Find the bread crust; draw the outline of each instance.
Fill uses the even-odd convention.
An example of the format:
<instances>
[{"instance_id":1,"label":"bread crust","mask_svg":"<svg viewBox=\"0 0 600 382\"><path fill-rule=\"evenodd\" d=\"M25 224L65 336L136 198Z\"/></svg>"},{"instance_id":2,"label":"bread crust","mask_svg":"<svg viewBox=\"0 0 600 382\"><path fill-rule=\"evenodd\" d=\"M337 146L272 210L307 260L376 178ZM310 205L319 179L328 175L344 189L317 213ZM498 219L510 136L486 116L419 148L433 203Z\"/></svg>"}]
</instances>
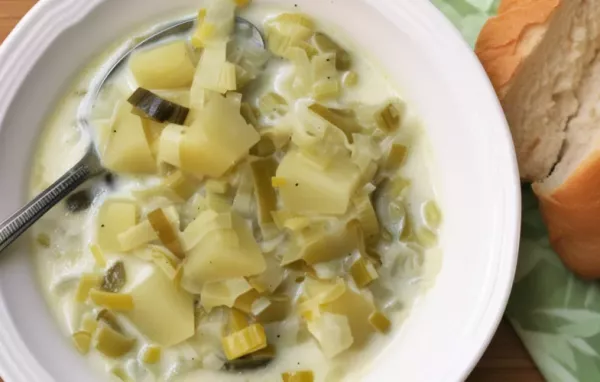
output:
<instances>
[{"instance_id":1,"label":"bread crust","mask_svg":"<svg viewBox=\"0 0 600 382\"><path fill-rule=\"evenodd\" d=\"M600 151L594 151L579 166L561 185L550 193L544 191L541 184L534 184L533 188L540 201L540 209L549 231L550 243L569 268L582 277L591 279L600 277Z\"/></svg>"},{"instance_id":2,"label":"bread crust","mask_svg":"<svg viewBox=\"0 0 600 382\"><path fill-rule=\"evenodd\" d=\"M502 98L523 61L527 57L517 49L523 35L527 32L528 28L547 23L555 10L563 0L502 0L498 10L498 15L489 19L482 29L475 46L475 50L499 96Z\"/></svg>"},{"instance_id":3,"label":"bread crust","mask_svg":"<svg viewBox=\"0 0 600 382\"><path fill-rule=\"evenodd\" d=\"M581 277L588 279L600 278L600 149L590 153L568 177L562 184L552 189L542 183L533 183L533 189L539 200L541 212L549 232L550 243L568 268ZM528 56L518 49L519 45L528 29L540 25L547 24L561 2L571 0L501 0L498 16L490 19L483 28L476 44L476 52L487 72L501 100L509 89L512 81Z\"/></svg>"}]
</instances>

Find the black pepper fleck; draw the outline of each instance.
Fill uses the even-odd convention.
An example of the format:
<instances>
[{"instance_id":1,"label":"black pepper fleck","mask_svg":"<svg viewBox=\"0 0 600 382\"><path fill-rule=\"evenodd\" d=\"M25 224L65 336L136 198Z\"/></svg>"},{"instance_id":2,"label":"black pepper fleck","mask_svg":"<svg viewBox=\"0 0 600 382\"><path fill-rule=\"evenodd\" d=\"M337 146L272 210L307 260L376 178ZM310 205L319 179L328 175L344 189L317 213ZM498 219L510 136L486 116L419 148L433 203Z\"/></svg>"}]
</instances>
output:
<instances>
[{"instance_id":1,"label":"black pepper fleck","mask_svg":"<svg viewBox=\"0 0 600 382\"><path fill-rule=\"evenodd\" d=\"M104 228L106 226L103 224L102 223L101 228Z\"/></svg>"},{"instance_id":2,"label":"black pepper fleck","mask_svg":"<svg viewBox=\"0 0 600 382\"><path fill-rule=\"evenodd\" d=\"M298 187L299 185L299 183L296 183L295 186Z\"/></svg>"}]
</instances>

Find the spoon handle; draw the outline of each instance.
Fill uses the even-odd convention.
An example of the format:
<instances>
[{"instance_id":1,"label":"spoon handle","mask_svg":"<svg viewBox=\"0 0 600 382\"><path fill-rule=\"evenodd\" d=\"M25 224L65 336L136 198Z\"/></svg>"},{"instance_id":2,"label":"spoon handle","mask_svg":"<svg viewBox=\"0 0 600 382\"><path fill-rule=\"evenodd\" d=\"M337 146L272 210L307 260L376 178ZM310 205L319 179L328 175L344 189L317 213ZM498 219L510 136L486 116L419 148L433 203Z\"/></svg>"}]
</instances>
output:
<instances>
[{"instance_id":1,"label":"spoon handle","mask_svg":"<svg viewBox=\"0 0 600 382\"><path fill-rule=\"evenodd\" d=\"M95 159L93 154L88 152L85 157L81 160L53 184L18 211L6 220L0 224L0 252L6 248L22 234L42 216L49 210L87 180L103 171Z\"/></svg>"}]
</instances>

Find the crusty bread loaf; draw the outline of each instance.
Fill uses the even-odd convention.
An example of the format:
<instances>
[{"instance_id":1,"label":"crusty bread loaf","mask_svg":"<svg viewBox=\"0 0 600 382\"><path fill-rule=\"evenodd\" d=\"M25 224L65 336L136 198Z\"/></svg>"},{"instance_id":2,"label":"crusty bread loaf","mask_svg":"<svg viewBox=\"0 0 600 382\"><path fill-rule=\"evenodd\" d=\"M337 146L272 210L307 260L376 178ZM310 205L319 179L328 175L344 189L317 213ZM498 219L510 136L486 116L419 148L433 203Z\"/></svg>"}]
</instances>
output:
<instances>
[{"instance_id":1,"label":"crusty bread loaf","mask_svg":"<svg viewBox=\"0 0 600 382\"><path fill-rule=\"evenodd\" d=\"M558 160L564 142L567 122L577 110L578 105L574 94L581 81L583 70L593 58L598 44L598 33L597 22L600 18L597 1L583 0L506 0L501 3L498 16L489 20L483 28L476 45L476 51L497 90L513 135L521 176L524 180L535 181L544 179L550 172Z\"/></svg>"},{"instance_id":2,"label":"crusty bread loaf","mask_svg":"<svg viewBox=\"0 0 600 382\"><path fill-rule=\"evenodd\" d=\"M477 45L476 50L496 89L506 114L515 143L522 179L534 182L533 187L540 201L540 207L549 231L551 244L569 268L585 278L600 278L600 56L600 0L502 0L498 17L490 20L483 29Z\"/></svg>"}]
</instances>

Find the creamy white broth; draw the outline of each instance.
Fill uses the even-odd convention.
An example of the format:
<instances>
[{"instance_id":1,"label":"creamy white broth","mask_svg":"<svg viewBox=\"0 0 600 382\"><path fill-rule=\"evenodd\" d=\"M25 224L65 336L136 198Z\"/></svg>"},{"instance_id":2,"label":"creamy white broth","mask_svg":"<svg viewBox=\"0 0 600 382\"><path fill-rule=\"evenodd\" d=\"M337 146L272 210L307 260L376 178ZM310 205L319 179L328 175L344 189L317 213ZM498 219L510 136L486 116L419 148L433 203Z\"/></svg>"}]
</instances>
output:
<instances>
[{"instance_id":1,"label":"creamy white broth","mask_svg":"<svg viewBox=\"0 0 600 382\"><path fill-rule=\"evenodd\" d=\"M400 268L392 277L386 277L384 269L380 279L370 287L378 306L392 322L393 332L386 334L374 334L370 342L358 351L349 350L332 359L326 359L317 343L305 329L299 341L295 335L301 328L301 319L294 314L284 322L265 325L269 344L274 344L277 350L277 358L265 369L240 373L219 371L223 361L215 357L214 349L220 345L220 333L215 322L203 322L192 339L162 351L161 363L147 366L139 360L140 350L151 343L123 315L117 314L120 323L128 334L138 339L135 350L118 360L108 358L93 349L86 357L96 370L108 375L116 369L124 370L133 381L191 381L200 380L245 381L281 381L281 373L299 370L313 370L316 381L360 380L376 356L401 327L401 322L410 312L411 307L428 285L432 283L441 262L440 248L427 249L421 254L407 250L406 245L398 242L380 247L385 266ZM95 221L99 206L108 198L131 198L131 192L156 183L156 177L132 177L119 175L110 186L103 178L95 180L90 184L96 195L93 205L84 213L69 213L62 204L49 212L33 229L33 239L41 234L48 235L51 243L48 249L34 241L33 250L41 287L66 339L79 328L84 317L94 311L92 306L76 303L74 297L80 275L93 270L95 263L88 246L94 241ZM31 195L38 193L61 175L81 157L89 139L77 130L75 118L83 94L96 74L97 68L111 52L88 67L59 104L43 132L35 158L31 181ZM435 180L432 176L432 155L425 135L409 104L397 140L410 146L410 154L399 173L412 182L406 197L406 205L415 217L421 217L423 203L436 199ZM353 57L353 70L359 74L358 86L344 90L338 104L344 106L354 102L376 104L400 95L377 64L366 59L367 54L356 54L366 47L356 47L335 29L318 23L318 29L324 31L347 48ZM126 98L138 86L126 67L116 77L94 107L94 126L109 122L116 100ZM254 89L270 88L286 96L285 82L290 70L289 64L274 59ZM131 255L120 256L108 253L108 262L118 259L124 261L130 283L154 265ZM252 7L242 15L258 25L277 14L278 10ZM144 213L161 206L159 201L142 207ZM383 284L393 289L394 294L383 288ZM216 321L220 314L212 312ZM401 251L402 260L396 259ZM298 105L306 100L297 100Z\"/></svg>"}]
</instances>

